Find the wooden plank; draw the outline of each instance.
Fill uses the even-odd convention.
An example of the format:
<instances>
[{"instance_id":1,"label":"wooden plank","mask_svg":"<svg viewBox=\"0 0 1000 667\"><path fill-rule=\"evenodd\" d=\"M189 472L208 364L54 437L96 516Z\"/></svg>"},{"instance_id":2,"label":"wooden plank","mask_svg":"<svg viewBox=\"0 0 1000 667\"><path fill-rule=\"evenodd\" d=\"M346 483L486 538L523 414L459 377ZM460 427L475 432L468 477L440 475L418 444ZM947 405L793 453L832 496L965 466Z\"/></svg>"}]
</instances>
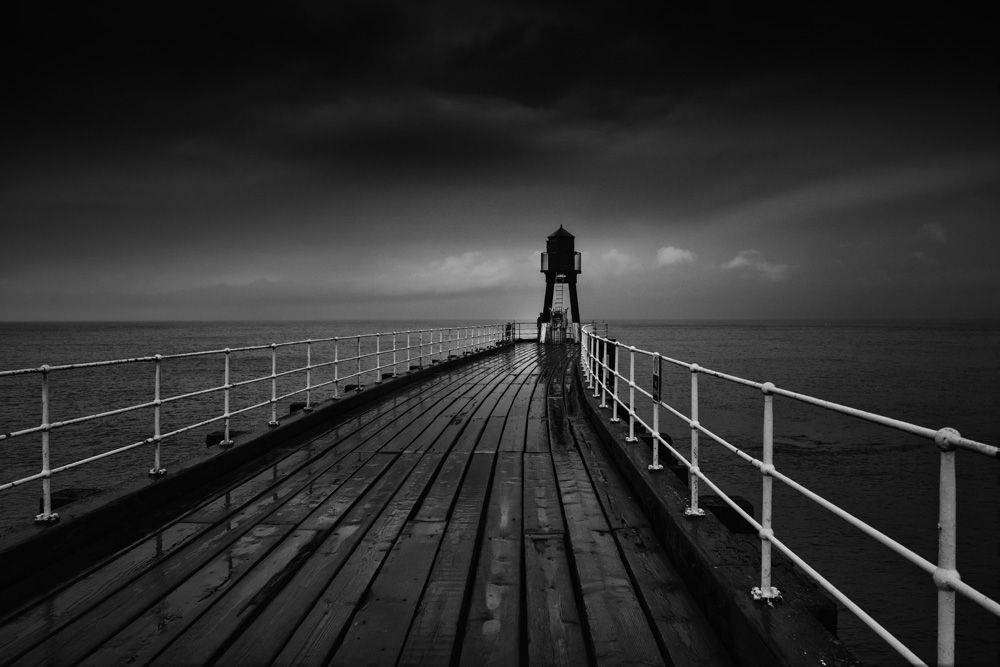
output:
<instances>
[{"instance_id":1,"label":"wooden plank","mask_svg":"<svg viewBox=\"0 0 1000 667\"><path fill-rule=\"evenodd\" d=\"M412 509L424 491L440 461L430 455L421 460L417 470L410 476L382 511L342 568L316 601L276 658L277 663L319 664L336 648L359 603L395 541Z\"/></svg>"},{"instance_id":2,"label":"wooden plank","mask_svg":"<svg viewBox=\"0 0 1000 667\"><path fill-rule=\"evenodd\" d=\"M530 376L525 373L519 378L516 394L513 399L508 413L507 420L499 447L499 451L508 451L525 452L526 432L528 420L528 409L530 405L530 397L534 387L528 380Z\"/></svg>"},{"instance_id":3,"label":"wooden plank","mask_svg":"<svg viewBox=\"0 0 1000 667\"><path fill-rule=\"evenodd\" d=\"M487 419L492 415L499 400L509 381L505 385L503 377L496 377L489 384L485 386L478 405L473 414L472 419Z\"/></svg>"},{"instance_id":4,"label":"wooden plank","mask_svg":"<svg viewBox=\"0 0 1000 667\"><path fill-rule=\"evenodd\" d=\"M468 399L467 397L475 394L475 389L460 382L456 382L450 391L443 395L432 405L428 404L422 414L408 426L398 431L384 449L386 451L421 451L433 444L452 418ZM458 401L457 411L453 414L450 407Z\"/></svg>"},{"instance_id":5,"label":"wooden plank","mask_svg":"<svg viewBox=\"0 0 1000 667\"><path fill-rule=\"evenodd\" d=\"M409 476L418 457L403 454L401 464L392 466L341 519L316 550L262 608L261 612L234 640L218 660L217 665L270 664L306 616L323 591L351 558L371 527L382 519L385 508L397 494L403 481Z\"/></svg>"},{"instance_id":6,"label":"wooden plank","mask_svg":"<svg viewBox=\"0 0 1000 667\"><path fill-rule=\"evenodd\" d=\"M391 480L398 483L408 475L416 458L388 453L376 453L364 467L335 493L309 514L300 524L301 528L313 530L328 530L337 523L346 512L358 502L369 489L375 486L382 487L386 484L379 475L389 475ZM403 465L394 465L402 458ZM404 465L409 462L411 466Z\"/></svg>"},{"instance_id":7,"label":"wooden plank","mask_svg":"<svg viewBox=\"0 0 1000 667\"><path fill-rule=\"evenodd\" d=\"M381 449L397 435L399 431L418 418L426 414L427 407L433 405L447 397L463 390L460 383L444 383L432 392L426 392L417 399L402 403L398 411L381 416L360 430L355 436L364 440L361 448L373 451Z\"/></svg>"},{"instance_id":8,"label":"wooden plank","mask_svg":"<svg viewBox=\"0 0 1000 667\"><path fill-rule=\"evenodd\" d=\"M641 525L648 525L644 512L636 499L632 496L613 463L604 452L602 447L586 422L581 418L569 420L571 431L579 447L578 451L582 455L593 482L593 486L598 496L606 517L612 529L619 529L630 526Z\"/></svg>"},{"instance_id":9,"label":"wooden plank","mask_svg":"<svg viewBox=\"0 0 1000 667\"><path fill-rule=\"evenodd\" d=\"M480 418L470 418L466 427L461 433L454 446L454 450L462 452L470 452L474 451L486 424L486 419Z\"/></svg>"},{"instance_id":10,"label":"wooden plank","mask_svg":"<svg viewBox=\"0 0 1000 667\"><path fill-rule=\"evenodd\" d=\"M182 517L183 521L213 523L222 519L238 509L283 479L302 473L302 468L309 461L308 452L295 452L278 463L242 482Z\"/></svg>"},{"instance_id":11,"label":"wooden plank","mask_svg":"<svg viewBox=\"0 0 1000 667\"><path fill-rule=\"evenodd\" d=\"M323 473L327 466L334 465L342 458L354 452L367 452L376 451L392 438L394 433L390 427L401 419L418 417L419 412L413 411L430 398L424 397L406 401L386 411L372 411L368 414L373 420L356 431L335 449L327 448L325 457L313 461L308 465L298 470L292 479L304 489L311 479ZM269 478L268 471L264 471L232 492L210 503L188 516L187 520L218 521L250 498L265 490L282 475L274 474ZM283 487L277 491L276 500L299 492Z\"/></svg>"},{"instance_id":12,"label":"wooden plank","mask_svg":"<svg viewBox=\"0 0 1000 667\"><path fill-rule=\"evenodd\" d=\"M104 642L98 650L88 656L81 664L90 667L100 667L113 664L144 664L177 638L212 605L229 597L228 592L242 593L237 584L244 582L244 576L256 570L257 576L251 578L253 584L263 576L265 580L281 570L296 553L316 535L310 531L299 531L285 538L291 528L283 525L260 525L202 568L164 598L156 603L121 631ZM271 547L279 543L279 547L269 553ZM190 641L185 633L184 645Z\"/></svg>"},{"instance_id":13,"label":"wooden plank","mask_svg":"<svg viewBox=\"0 0 1000 667\"><path fill-rule=\"evenodd\" d=\"M523 414L519 415L512 411L508 416L498 447L498 451L523 453L525 450L527 422L527 417Z\"/></svg>"},{"instance_id":14,"label":"wooden plank","mask_svg":"<svg viewBox=\"0 0 1000 667\"><path fill-rule=\"evenodd\" d=\"M471 601L462 649L461 663L481 665L509 665L518 663L520 652L520 581L522 550L521 507L522 483L522 454L502 452L498 456L490 496L485 528L479 555L476 575L472 589Z\"/></svg>"},{"instance_id":15,"label":"wooden plank","mask_svg":"<svg viewBox=\"0 0 1000 667\"><path fill-rule=\"evenodd\" d=\"M589 664L589 660L571 575L571 566L566 552L565 539L562 535L526 535L524 542L526 614L528 665L564 665L568 667Z\"/></svg>"},{"instance_id":16,"label":"wooden plank","mask_svg":"<svg viewBox=\"0 0 1000 667\"><path fill-rule=\"evenodd\" d=\"M637 590L649 610L660 641L676 667L725 667L733 665L732 659L712 630L708 620L696 602L649 527L624 527L616 533L630 571L637 584Z\"/></svg>"},{"instance_id":17,"label":"wooden plank","mask_svg":"<svg viewBox=\"0 0 1000 667\"><path fill-rule=\"evenodd\" d=\"M493 409L493 414L498 414L505 415L509 412L520 383L515 382L515 377L512 375L504 379L502 386L503 390L500 394L496 404Z\"/></svg>"},{"instance_id":18,"label":"wooden plank","mask_svg":"<svg viewBox=\"0 0 1000 667\"><path fill-rule=\"evenodd\" d=\"M176 609L170 602L166 602L166 614L158 616L159 604L178 584L189 600L201 594L211 594L216 590L226 586L230 578L261 556L288 530L286 526L258 526L247 532L218 552L215 544L191 554L187 559L174 558L166 563L167 568L154 568L128 586L44 641L16 661L22 665L74 664L110 640L137 618L148 612L144 618L154 632L158 623L169 624ZM206 551L213 554L210 559L197 558Z\"/></svg>"},{"instance_id":19,"label":"wooden plank","mask_svg":"<svg viewBox=\"0 0 1000 667\"><path fill-rule=\"evenodd\" d=\"M523 457L524 467L524 480L523 510L524 532L528 534L560 534L564 532L564 521L561 504L551 457L549 453L525 453Z\"/></svg>"},{"instance_id":20,"label":"wooden plank","mask_svg":"<svg viewBox=\"0 0 1000 667\"><path fill-rule=\"evenodd\" d=\"M398 453L407 449L415 439L433 423L434 419L434 413L441 409L440 405L434 405L428 406L429 413L424 413L417 417L401 428L394 431L391 438L378 450L384 452L393 452Z\"/></svg>"},{"instance_id":21,"label":"wooden plank","mask_svg":"<svg viewBox=\"0 0 1000 667\"><path fill-rule=\"evenodd\" d=\"M628 573L581 457L577 451L565 419L552 417L549 422L553 461L560 490L566 523L595 659L598 664L666 664ZM558 393L550 386L549 397L550 415L561 415L565 413L561 389Z\"/></svg>"},{"instance_id":22,"label":"wooden plank","mask_svg":"<svg viewBox=\"0 0 1000 667\"><path fill-rule=\"evenodd\" d=\"M526 452L548 452L550 447L548 422L549 418L548 398L549 386L549 380L552 375L552 369L540 363L539 372L536 383L533 389L529 404L525 449Z\"/></svg>"},{"instance_id":23,"label":"wooden plank","mask_svg":"<svg viewBox=\"0 0 1000 667\"><path fill-rule=\"evenodd\" d=\"M392 549L353 619L339 648L329 662L335 665L395 665L400 653L421 594L431 570L446 524L442 522L408 524Z\"/></svg>"},{"instance_id":24,"label":"wooden plank","mask_svg":"<svg viewBox=\"0 0 1000 667\"><path fill-rule=\"evenodd\" d=\"M0 628L0 655L7 657L16 656L55 632L104 598L190 542L194 536L207 529L204 524L177 523L167 527L155 535L112 557L62 590L5 621Z\"/></svg>"},{"instance_id":25,"label":"wooden plank","mask_svg":"<svg viewBox=\"0 0 1000 667\"><path fill-rule=\"evenodd\" d=\"M548 430L548 418L529 417L526 422L525 437L525 446L524 451L527 453L548 453L549 449Z\"/></svg>"},{"instance_id":26,"label":"wooden plank","mask_svg":"<svg viewBox=\"0 0 1000 667\"><path fill-rule=\"evenodd\" d=\"M653 621L653 628L659 642L676 667L704 667L733 665L732 661L658 541L637 500L631 496L622 478L583 417L570 421L570 427L579 445L579 450L593 479L597 493L631 577L635 581L637 592Z\"/></svg>"},{"instance_id":27,"label":"wooden plank","mask_svg":"<svg viewBox=\"0 0 1000 667\"><path fill-rule=\"evenodd\" d=\"M392 455L380 453L356 452L347 455L325 472L306 483L279 508L265 519L269 522L298 524L308 517L311 523L303 527L316 530L327 528L349 507L353 504L374 481L396 458Z\"/></svg>"},{"instance_id":28,"label":"wooden plank","mask_svg":"<svg viewBox=\"0 0 1000 667\"><path fill-rule=\"evenodd\" d=\"M430 446L428 451L437 452L446 452L455 447L459 439L465 430L467 425L465 419L467 415L459 414L451 417L441 432Z\"/></svg>"},{"instance_id":29,"label":"wooden plank","mask_svg":"<svg viewBox=\"0 0 1000 667\"><path fill-rule=\"evenodd\" d=\"M257 564L229 591L206 612L195 620L161 653L149 664L164 665L201 665L210 663L212 658L259 610L270 599L272 591L282 586L294 572L299 561L310 553L318 542L320 535L315 531L296 530L289 534L276 548ZM159 645L161 641L158 636L154 641Z\"/></svg>"},{"instance_id":30,"label":"wooden plank","mask_svg":"<svg viewBox=\"0 0 1000 667\"><path fill-rule=\"evenodd\" d=\"M477 444L475 449L476 453L492 453L497 451L506 420L504 416L493 415L486 420L486 424Z\"/></svg>"},{"instance_id":31,"label":"wooden plank","mask_svg":"<svg viewBox=\"0 0 1000 667\"><path fill-rule=\"evenodd\" d=\"M458 626L469 583L475 549L471 547L477 540L493 467L493 454L474 454L453 511L426 587L422 596L399 661L399 665L436 665L449 664L458 636Z\"/></svg>"},{"instance_id":32,"label":"wooden plank","mask_svg":"<svg viewBox=\"0 0 1000 667\"><path fill-rule=\"evenodd\" d=\"M128 582L103 599L98 604L45 640L49 647L41 649L41 655L38 659L59 661L52 648L62 643L61 637L68 637L67 642L72 643L75 637L84 636L88 639L98 636L110 636L133 618L144 611L148 599L159 599L197 570L206 562L225 549L253 528L254 521L272 508L273 501L269 498L256 502L240 511L225 524L215 526L201 533L198 539L190 542L176 554L161 561L150 567L140 576ZM95 627L95 618L100 625Z\"/></svg>"},{"instance_id":33,"label":"wooden plank","mask_svg":"<svg viewBox=\"0 0 1000 667\"><path fill-rule=\"evenodd\" d=\"M443 522L448 520L456 496L460 488L472 456L472 450L454 448L447 455L430 488L417 509L412 520L422 522Z\"/></svg>"}]
</instances>

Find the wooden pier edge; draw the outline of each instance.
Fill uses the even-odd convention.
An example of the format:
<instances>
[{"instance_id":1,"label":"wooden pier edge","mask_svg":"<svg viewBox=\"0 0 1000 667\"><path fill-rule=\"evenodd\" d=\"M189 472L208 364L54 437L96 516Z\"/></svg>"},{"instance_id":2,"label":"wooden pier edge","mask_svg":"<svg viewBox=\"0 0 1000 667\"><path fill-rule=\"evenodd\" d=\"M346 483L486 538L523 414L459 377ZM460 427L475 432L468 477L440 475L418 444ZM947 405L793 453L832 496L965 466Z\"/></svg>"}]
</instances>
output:
<instances>
[{"instance_id":1,"label":"wooden pier edge","mask_svg":"<svg viewBox=\"0 0 1000 667\"><path fill-rule=\"evenodd\" d=\"M13 585L28 574L36 574L48 567L54 567L64 559L75 561L71 567L86 567L88 548L106 541L124 544L134 538L134 531L123 531L122 528L148 525L154 528L157 522L179 513L198 498L179 504L173 502L186 496L202 497L227 479L239 474L238 469L287 442L320 432L342 417L392 392L474 360L491 356L514 345L516 341L504 341L479 351L443 360L365 387L362 391L352 392L316 403L310 412L299 410L283 417L278 426L261 428L233 437L234 446L228 449L212 448L204 454L178 464L163 477L142 477L110 488L97 495L74 503L60 510L60 521L53 524L31 524L0 537L0 590ZM109 546L94 547L95 554L107 553ZM0 600L0 614L6 606Z\"/></svg>"},{"instance_id":2,"label":"wooden pier edge","mask_svg":"<svg viewBox=\"0 0 1000 667\"><path fill-rule=\"evenodd\" d=\"M772 605L752 599L750 590L759 584L760 542L755 535L732 533L711 511L700 517L685 516L689 490L686 482L671 472L662 459L663 471L650 472L651 452L646 443L627 444L628 426L627 417L617 424L609 423L609 410L600 408L600 402L584 384L581 368L576 364L576 389L586 415L653 524L657 536L727 650L739 665L770 665L785 667L815 665L855 667L861 664L837 638L837 606L805 575L779 554L775 554L772 566L772 582L781 592L782 598Z\"/></svg>"}]
</instances>

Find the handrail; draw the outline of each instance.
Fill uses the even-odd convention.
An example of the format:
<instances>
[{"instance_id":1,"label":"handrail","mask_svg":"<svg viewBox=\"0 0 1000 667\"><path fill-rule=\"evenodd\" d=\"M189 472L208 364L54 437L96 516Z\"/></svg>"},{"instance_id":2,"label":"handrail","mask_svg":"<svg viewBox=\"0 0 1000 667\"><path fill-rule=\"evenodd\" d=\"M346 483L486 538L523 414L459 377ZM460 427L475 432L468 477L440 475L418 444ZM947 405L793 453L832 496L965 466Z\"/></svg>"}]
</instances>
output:
<instances>
[{"instance_id":1,"label":"handrail","mask_svg":"<svg viewBox=\"0 0 1000 667\"><path fill-rule=\"evenodd\" d=\"M772 544L912 664L926 664L914 653L774 535L772 524L772 480L778 480L929 573L938 589L937 662L941 665L955 664L955 595L956 591L996 616L1000 616L1000 604L961 580L956 567L956 491L955 458L958 448L1000 459L1000 448L963 437L951 427L936 430L776 387L773 383L752 381L623 344L595 333L593 324L582 327L581 368L588 386L601 401L600 408L611 408L610 422L620 422L619 408L627 410L629 423L628 442L637 442L636 423L652 436L652 460L649 471L660 470L659 445L664 447L690 472L690 499L685 514L696 518L705 514L698 506L698 487L701 480L757 530L761 543L760 585L749 591L754 599L769 601L781 595L771 583L771 548ZM933 440L940 452L938 560L935 564L777 470L773 464L774 434L773 400L776 395ZM698 420L698 375L705 375L759 390L764 403L762 460L755 458L706 428ZM762 478L762 501L761 522L756 521L701 470L698 461L701 433L760 470ZM662 362L688 369L691 375L690 417L663 401L660 394ZM689 425L691 440L689 460L660 435L659 412L661 407ZM650 391L636 384L635 355L652 358L653 372ZM652 425L641 420L636 409L636 391L652 403ZM629 402L627 406L620 400L619 380L628 384ZM620 356L623 350L628 353L628 376L621 372Z\"/></svg>"},{"instance_id":2,"label":"handrail","mask_svg":"<svg viewBox=\"0 0 1000 667\"><path fill-rule=\"evenodd\" d=\"M304 411L313 410L313 390L332 385L334 400L350 387L361 391L364 380L373 376L376 384L397 374L401 365L409 372L413 363L420 367L478 351L520 337L520 323L494 324L360 334L163 355L154 355L111 360L0 371L0 380L14 376L37 375L41 377L41 423L37 426L0 433L0 446L6 446L6 441L40 433L42 461L41 471L0 484L0 492L40 479L42 483L42 512L35 517L36 523L58 522L59 514L52 511L52 475L146 445L153 445L153 467L147 472L151 478L165 474L161 461L163 442L182 433L217 422L223 422L223 436L220 445L225 448L233 445L230 423L234 416L270 407L268 427L278 426L277 403L304 394ZM153 399L127 406L57 421L50 421L50 375L94 368L149 363L154 365ZM50 464L52 432L64 427L143 410L153 410L153 436L53 468ZM170 396L161 396L163 365L170 360L223 356L222 384ZM221 393L223 397L223 412L217 416L161 433L161 406ZM270 373L234 382L230 362L233 354L270 350ZM266 400L237 408L230 406L231 390L270 381L270 397ZM305 365L278 372L278 350L303 348L305 352ZM278 380L304 374L304 386L282 394L278 393ZM313 346L332 346L332 360L313 363ZM332 377L313 378L318 371L330 374L332 366Z\"/></svg>"}]
</instances>

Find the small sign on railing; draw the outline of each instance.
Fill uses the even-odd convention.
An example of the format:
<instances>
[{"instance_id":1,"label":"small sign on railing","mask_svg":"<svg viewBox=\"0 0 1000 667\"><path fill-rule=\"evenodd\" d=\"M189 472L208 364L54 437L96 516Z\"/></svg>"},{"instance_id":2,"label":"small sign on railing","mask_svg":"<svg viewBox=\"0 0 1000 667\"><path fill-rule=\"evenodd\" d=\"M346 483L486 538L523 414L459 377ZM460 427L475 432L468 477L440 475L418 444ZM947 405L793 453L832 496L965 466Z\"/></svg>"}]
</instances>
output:
<instances>
[{"instance_id":1,"label":"small sign on railing","mask_svg":"<svg viewBox=\"0 0 1000 667\"><path fill-rule=\"evenodd\" d=\"M659 403L661 400L661 358L658 354L653 357L652 397L652 401Z\"/></svg>"}]
</instances>

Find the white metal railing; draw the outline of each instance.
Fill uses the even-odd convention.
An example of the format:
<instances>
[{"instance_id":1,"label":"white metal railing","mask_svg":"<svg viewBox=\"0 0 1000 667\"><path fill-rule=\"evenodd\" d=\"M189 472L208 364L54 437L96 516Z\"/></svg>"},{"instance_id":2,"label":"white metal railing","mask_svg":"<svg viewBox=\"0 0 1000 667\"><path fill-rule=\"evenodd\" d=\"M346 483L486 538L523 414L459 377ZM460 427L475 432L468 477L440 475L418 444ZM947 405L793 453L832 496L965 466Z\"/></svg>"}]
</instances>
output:
<instances>
[{"instance_id":1,"label":"white metal railing","mask_svg":"<svg viewBox=\"0 0 1000 667\"><path fill-rule=\"evenodd\" d=\"M959 593L1000 618L1000 604L961 580L956 567L956 489L955 458L958 448L1000 459L1000 448L962 437L956 430L949 428L935 430L779 388L769 382L761 383L730 375L623 344L596 333L594 325L584 325L581 349L581 366L587 385L601 401L600 408L611 408L610 422L620 422L619 407L625 409L629 421L628 442L636 442L636 423L653 437L650 470L660 470L659 445L665 447L690 473L690 500L685 514L698 517L705 513L698 506L698 481L703 482L758 531L761 542L760 585L750 591L755 599L769 600L781 595L771 583L771 546L775 547L832 595L910 663L920 665L925 663L849 598L776 537L772 527L772 480L778 480L916 565L930 575L938 590L937 660L939 665L953 665L955 657L955 592ZM773 464L774 434L773 396L780 396L933 440L940 451L938 563L933 563L777 470ZM698 419L698 375L711 376L759 390L763 395L763 459L757 459L736 447L701 424ZM761 522L757 521L716 485L699 467L699 434L706 436L761 472L762 485ZM688 369L691 375L690 417L663 401L660 393L662 362ZM689 460L661 436L659 426L659 408L665 409L689 425L691 438ZM652 364L652 385L649 392L636 382L635 363L636 355L648 358ZM650 400L652 411L652 424L647 424L638 416L635 400L636 392ZM620 402L619 381L627 383L629 405ZM627 375L620 371L623 352L628 356Z\"/></svg>"},{"instance_id":2,"label":"white metal railing","mask_svg":"<svg viewBox=\"0 0 1000 667\"><path fill-rule=\"evenodd\" d=\"M361 390L363 377L373 377L376 383L396 375L400 366L405 366L406 371L484 349L514 339L515 323L508 323L333 337L177 354L148 356L115 360L0 371L0 380L14 376L39 375L41 384L41 424L0 434L0 446L7 446L9 440L40 434L41 446L41 468L39 472L0 484L0 492L37 480L42 480L42 512L35 517L36 522L58 521L58 514L51 511L51 479L53 475L137 448L153 445L153 465L148 475L157 476L166 473L161 464L161 448L164 440L220 421L224 426L222 447L232 446L230 423L234 416L270 407L268 426L279 425L277 406L279 402L299 396L305 399L304 410L312 411L312 391L325 387L332 387L334 399L349 388ZM153 364L153 399L124 407L53 422L50 418L50 375L86 369L130 364ZM152 410L152 433L150 437L54 468L50 466L51 435L56 429L142 410ZM194 357L222 357L222 385L169 396L161 396L163 362ZM161 429L161 409L165 405L222 392L224 409L219 415L163 433ZM270 351L270 373L235 382L231 369L231 355L262 350ZM268 399L235 409L230 404L232 389L270 382L270 395ZM304 349L305 365L278 372L278 350ZM278 379L303 376L303 385L279 395ZM332 347L332 360L313 363L314 346ZM317 371L324 371L328 377L318 382L314 376Z\"/></svg>"},{"instance_id":3,"label":"white metal railing","mask_svg":"<svg viewBox=\"0 0 1000 667\"><path fill-rule=\"evenodd\" d=\"M534 322L528 322L516 321L510 324L513 327L512 336L515 340L537 340L539 336L538 325Z\"/></svg>"}]
</instances>

